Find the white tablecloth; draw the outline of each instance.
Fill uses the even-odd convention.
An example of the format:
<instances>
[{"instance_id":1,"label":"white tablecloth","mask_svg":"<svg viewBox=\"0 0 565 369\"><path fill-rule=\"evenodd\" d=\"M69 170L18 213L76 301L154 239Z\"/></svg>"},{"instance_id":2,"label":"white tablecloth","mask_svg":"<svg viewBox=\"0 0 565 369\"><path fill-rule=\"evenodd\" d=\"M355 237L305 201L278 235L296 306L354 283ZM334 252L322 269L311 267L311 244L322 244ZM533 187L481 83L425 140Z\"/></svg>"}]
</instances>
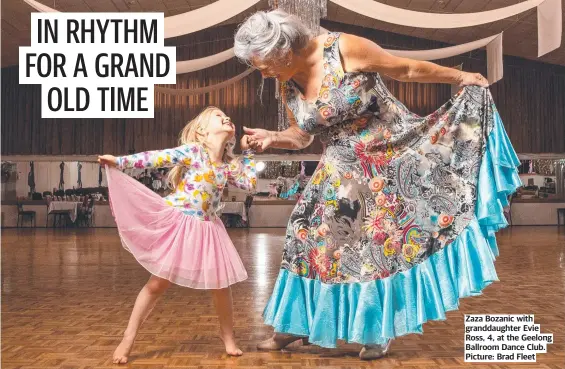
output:
<instances>
[{"instance_id":1,"label":"white tablecloth","mask_svg":"<svg viewBox=\"0 0 565 369\"><path fill-rule=\"evenodd\" d=\"M76 221L78 213L78 208L81 203L81 202L58 201L52 201L49 206L48 211L49 214L53 211L58 210L64 210L69 211L70 216L70 220L74 223Z\"/></svg>"},{"instance_id":2,"label":"white tablecloth","mask_svg":"<svg viewBox=\"0 0 565 369\"><path fill-rule=\"evenodd\" d=\"M222 204L223 208L221 209L221 213L224 214L236 214L241 216L244 221L247 221L247 219L245 211L245 206L244 202L223 202Z\"/></svg>"}]
</instances>

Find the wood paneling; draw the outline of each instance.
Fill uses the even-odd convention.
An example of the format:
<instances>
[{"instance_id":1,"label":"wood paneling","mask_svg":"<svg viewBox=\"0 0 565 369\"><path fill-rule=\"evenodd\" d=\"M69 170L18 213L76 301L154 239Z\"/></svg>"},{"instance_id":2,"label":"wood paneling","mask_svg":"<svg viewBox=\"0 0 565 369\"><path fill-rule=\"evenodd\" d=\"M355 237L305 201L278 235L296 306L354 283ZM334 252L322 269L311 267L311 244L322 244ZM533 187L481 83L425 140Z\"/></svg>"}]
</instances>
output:
<instances>
[{"instance_id":1,"label":"wood paneling","mask_svg":"<svg viewBox=\"0 0 565 369\"><path fill-rule=\"evenodd\" d=\"M176 144L178 133L187 121L208 105L220 106L238 125L238 135L242 125L276 130L276 101L274 97L274 81L265 80L262 98L259 94L262 77L256 72L228 88L205 95L182 97L155 94L155 119L41 119L40 86L18 85L18 70L14 67L2 69L2 155L90 155L103 153L124 154L128 152L170 147ZM490 88L514 146L518 152L540 153L565 152L565 67L533 62L505 56L505 78ZM223 51L232 46L235 26L230 25L169 40L168 44L177 46L178 60L197 58ZM450 98L450 85L402 83L386 81L392 92L411 109L421 115L428 114ZM322 22L327 29L349 32L369 38L387 48L418 49L442 47L441 43L336 23ZM178 88L193 88L214 84L237 75L247 68L238 61L234 59L202 71L178 76ZM485 52L477 51L464 56L441 61L445 65L452 66L463 63L464 70L485 73ZM322 147L316 140L304 153L321 153Z\"/></svg>"}]
</instances>

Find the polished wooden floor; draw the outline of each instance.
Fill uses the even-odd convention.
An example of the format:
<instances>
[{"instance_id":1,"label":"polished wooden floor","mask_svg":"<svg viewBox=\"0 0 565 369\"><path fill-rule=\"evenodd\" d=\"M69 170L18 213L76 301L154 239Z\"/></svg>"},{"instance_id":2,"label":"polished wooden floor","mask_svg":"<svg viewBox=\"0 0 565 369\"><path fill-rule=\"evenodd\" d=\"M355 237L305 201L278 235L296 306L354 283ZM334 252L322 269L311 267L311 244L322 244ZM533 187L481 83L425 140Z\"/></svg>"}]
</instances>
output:
<instances>
[{"instance_id":1,"label":"polished wooden floor","mask_svg":"<svg viewBox=\"0 0 565 369\"><path fill-rule=\"evenodd\" d=\"M459 311L449 313L447 321L426 323L424 335L411 335L394 341L389 357L373 362L362 362L357 357L359 346L342 344L336 351L314 347L300 347L284 352L257 352L254 345L273 331L262 324L261 314L278 272L284 229L230 231L251 277L234 287L236 334L245 355L240 358L229 358L224 354L222 344L216 336L217 320L207 292L174 287L166 295L141 330L128 367L153 369L168 368L261 368L284 369L333 368L401 368L405 369L488 368L492 369L517 368L565 368L565 227L515 227L499 233L501 256L497 265L501 281L487 288L483 296L463 300ZM137 293L149 276L122 247L115 229L61 230L6 230L2 232L2 368L94 368L110 368L112 351L119 342ZM542 333L553 333L555 343L548 346L547 354L539 354L537 364L470 364L463 361L463 317L464 313L486 313L535 314L535 322L541 324Z\"/></svg>"}]
</instances>

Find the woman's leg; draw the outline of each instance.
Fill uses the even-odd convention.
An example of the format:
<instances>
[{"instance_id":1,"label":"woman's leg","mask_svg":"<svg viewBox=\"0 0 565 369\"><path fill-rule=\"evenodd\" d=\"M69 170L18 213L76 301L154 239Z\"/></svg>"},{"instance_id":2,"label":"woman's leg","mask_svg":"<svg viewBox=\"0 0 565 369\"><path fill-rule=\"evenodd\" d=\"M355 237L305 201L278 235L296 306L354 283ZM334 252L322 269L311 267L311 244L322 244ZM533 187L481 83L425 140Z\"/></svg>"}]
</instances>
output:
<instances>
[{"instance_id":1,"label":"woman's leg","mask_svg":"<svg viewBox=\"0 0 565 369\"><path fill-rule=\"evenodd\" d=\"M280 350L293 343L297 341L301 340L303 345L308 345L309 343L307 337L300 337L287 334L279 333L275 333L272 337L264 341L260 342L257 346L258 349L267 351L272 350Z\"/></svg>"},{"instance_id":2,"label":"woman's leg","mask_svg":"<svg viewBox=\"0 0 565 369\"><path fill-rule=\"evenodd\" d=\"M118 364L123 364L127 363L132 347L140 327L147 318L155 306L157 301L169 287L171 283L167 280L152 275L149 280L138 295L127 327L124 333L124 337L116 349L113 356L113 363Z\"/></svg>"},{"instance_id":3,"label":"woman's leg","mask_svg":"<svg viewBox=\"0 0 565 369\"><path fill-rule=\"evenodd\" d=\"M366 360L371 360L378 359L383 357L387 354L391 344L393 340L389 340L386 344L380 345L365 345L361 350L359 355L361 359Z\"/></svg>"}]
</instances>

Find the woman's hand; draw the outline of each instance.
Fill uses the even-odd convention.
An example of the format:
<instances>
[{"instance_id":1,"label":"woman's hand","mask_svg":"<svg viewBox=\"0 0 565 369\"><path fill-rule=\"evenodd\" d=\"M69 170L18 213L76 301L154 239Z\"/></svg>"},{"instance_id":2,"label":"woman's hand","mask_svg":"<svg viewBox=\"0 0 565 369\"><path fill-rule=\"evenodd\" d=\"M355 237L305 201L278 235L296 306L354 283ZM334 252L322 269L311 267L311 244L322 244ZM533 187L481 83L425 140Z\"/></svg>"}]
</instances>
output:
<instances>
[{"instance_id":1,"label":"woman's hand","mask_svg":"<svg viewBox=\"0 0 565 369\"><path fill-rule=\"evenodd\" d=\"M111 167L116 167L117 163L117 159L115 156L109 155L103 155L98 157L98 162L103 166L105 165Z\"/></svg>"},{"instance_id":2,"label":"woman's hand","mask_svg":"<svg viewBox=\"0 0 565 369\"><path fill-rule=\"evenodd\" d=\"M474 73L462 72L460 78L459 82L459 86L463 87L464 86L474 86L474 85L482 87L488 87L489 83L487 79L479 73Z\"/></svg>"},{"instance_id":3,"label":"woman's hand","mask_svg":"<svg viewBox=\"0 0 565 369\"><path fill-rule=\"evenodd\" d=\"M244 131L246 134L243 138L248 137L248 143L250 148L258 152L262 152L268 148L271 147L274 142L274 132L269 131L264 129L254 129L243 127Z\"/></svg>"}]
</instances>

